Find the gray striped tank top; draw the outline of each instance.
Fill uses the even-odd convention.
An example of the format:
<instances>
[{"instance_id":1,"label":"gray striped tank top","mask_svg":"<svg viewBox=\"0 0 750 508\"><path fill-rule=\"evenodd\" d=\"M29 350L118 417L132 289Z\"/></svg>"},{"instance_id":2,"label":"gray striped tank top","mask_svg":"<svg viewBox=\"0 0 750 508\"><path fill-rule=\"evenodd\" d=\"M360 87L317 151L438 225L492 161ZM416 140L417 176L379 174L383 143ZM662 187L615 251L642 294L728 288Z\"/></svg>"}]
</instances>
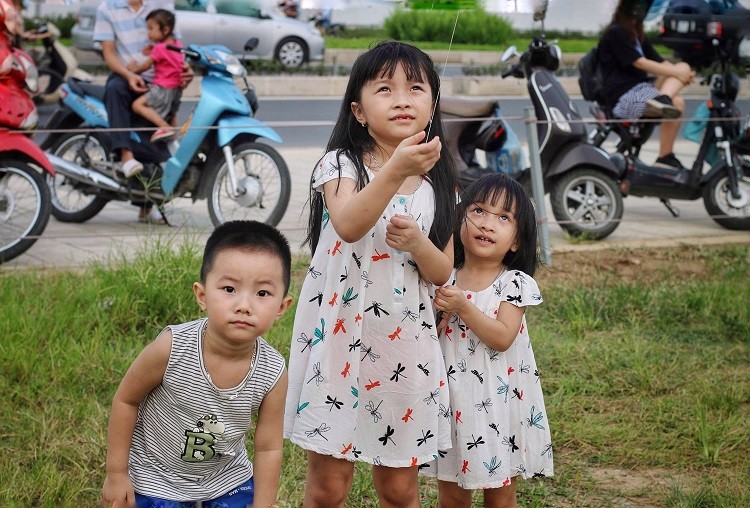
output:
<instances>
[{"instance_id":1,"label":"gray striped tank top","mask_svg":"<svg viewBox=\"0 0 750 508\"><path fill-rule=\"evenodd\" d=\"M173 337L171 353L162 383L150 393L140 406L129 457L130 474L135 491L140 494L178 501L193 501L213 499L237 487L253 476L253 468L245 448L245 437L252 424L252 415L257 412L264 397L275 385L285 368L284 357L259 337L256 344L256 358L253 368L239 386L228 389L219 389L212 383L203 363L201 335L207 320L206 318L170 327Z\"/></svg>"}]
</instances>

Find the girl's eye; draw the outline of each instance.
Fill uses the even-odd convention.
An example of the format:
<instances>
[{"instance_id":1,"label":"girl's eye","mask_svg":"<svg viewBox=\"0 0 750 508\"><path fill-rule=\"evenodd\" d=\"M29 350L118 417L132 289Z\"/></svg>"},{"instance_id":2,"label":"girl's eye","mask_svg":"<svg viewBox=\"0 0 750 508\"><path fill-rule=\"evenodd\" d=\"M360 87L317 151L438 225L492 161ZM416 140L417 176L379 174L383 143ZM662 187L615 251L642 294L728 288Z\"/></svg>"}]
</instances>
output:
<instances>
[{"instance_id":1,"label":"girl's eye","mask_svg":"<svg viewBox=\"0 0 750 508\"><path fill-rule=\"evenodd\" d=\"M388 86L381 86L378 90L378 92L386 92L390 90Z\"/></svg>"},{"instance_id":2,"label":"girl's eye","mask_svg":"<svg viewBox=\"0 0 750 508\"><path fill-rule=\"evenodd\" d=\"M416 90L421 91L424 89L422 85L413 85L412 88L412 90Z\"/></svg>"},{"instance_id":3,"label":"girl's eye","mask_svg":"<svg viewBox=\"0 0 750 508\"><path fill-rule=\"evenodd\" d=\"M473 213L478 215L482 215L484 214L484 210L478 207L476 207L475 209L474 207Z\"/></svg>"},{"instance_id":4,"label":"girl's eye","mask_svg":"<svg viewBox=\"0 0 750 508\"><path fill-rule=\"evenodd\" d=\"M270 294L268 291L264 290L260 290L259 292L258 290L258 296L263 297L270 296Z\"/></svg>"},{"instance_id":5,"label":"girl's eye","mask_svg":"<svg viewBox=\"0 0 750 508\"><path fill-rule=\"evenodd\" d=\"M231 286L226 286L222 289L226 292L229 293L234 293L236 289Z\"/></svg>"}]
</instances>

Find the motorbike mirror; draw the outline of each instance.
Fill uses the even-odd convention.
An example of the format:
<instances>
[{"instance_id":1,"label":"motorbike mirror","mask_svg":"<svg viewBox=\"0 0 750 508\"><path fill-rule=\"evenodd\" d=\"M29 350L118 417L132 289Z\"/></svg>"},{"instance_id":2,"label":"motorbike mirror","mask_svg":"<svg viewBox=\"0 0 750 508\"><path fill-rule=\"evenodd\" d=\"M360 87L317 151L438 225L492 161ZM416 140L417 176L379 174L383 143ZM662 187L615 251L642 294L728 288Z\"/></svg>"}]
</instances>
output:
<instances>
[{"instance_id":1,"label":"motorbike mirror","mask_svg":"<svg viewBox=\"0 0 750 508\"><path fill-rule=\"evenodd\" d=\"M542 21L545 19L546 13L548 6L549 0L535 0L533 3L533 21Z\"/></svg>"},{"instance_id":2,"label":"motorbike mirror","mask_svg":"<svg viewBox=\"0 0 750 508\"><path fill-rule=\"evenodd\" d=\"M251 37L253 38L248 39L244 46L244 50L247 52L254 50L258 45L260 40L256 37Z\"/></svg>"},{"instance_id":3,"label":"motorbike mirror","mask_svg":"<svg viewBox=\"0 0 750 508\"><path fill-rule=\"evenodd\" d=\"M514 45L512 45L506 49L501 56L501 60L502 62L506 62L518 55L517 51L517 47Z\"/></svg>"}]
</instances>

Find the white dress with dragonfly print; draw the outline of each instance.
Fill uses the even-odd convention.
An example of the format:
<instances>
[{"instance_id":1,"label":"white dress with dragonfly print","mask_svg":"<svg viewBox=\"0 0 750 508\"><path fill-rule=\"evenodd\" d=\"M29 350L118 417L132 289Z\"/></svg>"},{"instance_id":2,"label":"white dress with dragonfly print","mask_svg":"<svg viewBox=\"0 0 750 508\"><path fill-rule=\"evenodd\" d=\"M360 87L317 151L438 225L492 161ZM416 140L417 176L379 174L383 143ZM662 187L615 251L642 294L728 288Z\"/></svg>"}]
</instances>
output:
<instances>
[{"instance_id":1,"label":"white dress with dragonfly print","mask_svg":"<svg viewBox=\"0 0 750 508\"><path fill-rule=\"evenodd\" d=\"M503 353L485 346L455 314L440 337L447 372L451 406L442 412L452 423L453 448L445 452L441 452L436 460L422 466L421 473L442 480L456 482L463 488L470 489L498 488L508 485L512 476L524 477L553 476L552 449L549 426L538 372L524 315L519 332L510 348ZM541 304L542 298L535 280L523 272L512 270L501 274L489 288L476 292L464 291L465 295L484 313L494 317L502 301L523 307ZM455 271L451 283L455 285Z\"/></svg>"},{"instance_id":2,"label":"white dress with dragonfly print","mask_svg":"<svg viewBox=\"0 0 750 508\"><path fill-rule=\"evenodd\" d=\"M439 415L440 408L448 406L447 378L437 336L432 301L432 285L420 279L416 265L409 254L389 248L385 242L386 225L394 214L412 215L427 236L433 220L435 204L434 192L428 181L424 180L412 195L395 195L371 231L355 243L346 243L338 236L324 209L321 234L299 296L291 344L289 366L289 386L285 416L284 435L295 444L320 454L392 467L414 466L432 459L441 450L450 447L450 423ZM336 153L327 153L313 172L312 188L322 193L324 183L339 177ZM341 177L356 180L356 171L351 161L341 155ZM370 179L377 178L376 174L369 172Z\"/></svg>"}]
</instances>

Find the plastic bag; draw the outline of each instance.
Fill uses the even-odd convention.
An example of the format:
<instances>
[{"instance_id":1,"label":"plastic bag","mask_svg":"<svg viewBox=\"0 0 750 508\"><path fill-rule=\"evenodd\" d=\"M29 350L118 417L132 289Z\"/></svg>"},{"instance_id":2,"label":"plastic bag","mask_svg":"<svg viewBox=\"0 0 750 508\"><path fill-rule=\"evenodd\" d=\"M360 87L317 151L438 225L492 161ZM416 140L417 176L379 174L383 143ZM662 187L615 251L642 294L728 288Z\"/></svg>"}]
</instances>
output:
<instances>
[{"instance_id":1,"label":"plastic bag","mask_svg":"<svg viewBox=\"0 0 750 508\"><path fill-rule=\"evenodd\" d=\"M524 152L520 140L508 123L502 116L499 107L492 113L496 116L501 119L505 127L506 137L505 142L500 149L488 152L486 154L487 165L492 171L506 174L510 176L515 176L524 170L526 166Z\"/></svg>"},{"instance_id":2,"label":"plastic bag","mask_svg":"<svg viewBox=\"0 0 750 508\"><path fill-rule=\"evenodd\" d=\"M683 130L683 134L684 138L699 144L701 143L710 117L710 112L707 104L704 100L695 111L693 115L694 118L685 124ZM709 147L705 160L709 165L713 166L718 160L718 152L715 145Z\"/></svg>"}]
</instances>

